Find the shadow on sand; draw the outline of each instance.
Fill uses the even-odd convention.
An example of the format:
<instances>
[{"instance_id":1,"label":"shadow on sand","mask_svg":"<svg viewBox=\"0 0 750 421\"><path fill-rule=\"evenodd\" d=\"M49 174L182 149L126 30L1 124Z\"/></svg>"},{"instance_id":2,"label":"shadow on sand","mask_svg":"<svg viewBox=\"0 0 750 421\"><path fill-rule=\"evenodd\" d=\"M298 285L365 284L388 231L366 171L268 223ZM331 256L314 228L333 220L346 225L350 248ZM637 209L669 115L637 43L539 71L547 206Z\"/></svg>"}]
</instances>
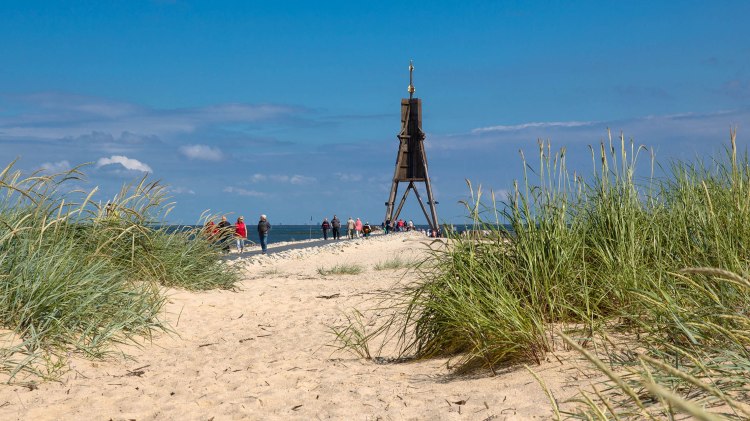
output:
<instances>
[{"instance_id":1,"label":"shadow on sand","mask_svg":"<svg viewBox=\"0 0 750 421\"><path fill-rule=\"evenodd\" d=\"M324 240L322 239L310 241L305 241L284 243L279 245L269 244L268 247L267 253L272 254L292 250L296 250L322 246L327 244L338 243L343 243L356 240L358 239L344 239L337 240ZM246 250L242 253L232 252L226 255L222 256L222 259L228 261L233 261L241 258L245 258L260 255L261 253L260 245L256 243L246 248Z\"/></svg>"}]
</instances>

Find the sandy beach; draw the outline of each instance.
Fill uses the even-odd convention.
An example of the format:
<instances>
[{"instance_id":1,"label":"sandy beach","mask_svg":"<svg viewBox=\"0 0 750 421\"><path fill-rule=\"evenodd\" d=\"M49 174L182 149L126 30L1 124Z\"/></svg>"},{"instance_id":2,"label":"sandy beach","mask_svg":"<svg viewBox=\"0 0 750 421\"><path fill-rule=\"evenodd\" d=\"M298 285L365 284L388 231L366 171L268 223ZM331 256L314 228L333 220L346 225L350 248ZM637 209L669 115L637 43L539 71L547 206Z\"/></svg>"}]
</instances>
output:
<instances>
[{"instance_id":1,"label":"sandy beach","mask_svg":"<svg viewBox=\"0 0 750 421\"><path fill-rule=\"evenodd\" d=\"M375 265L399 255L403 259L419 259L426 249L426 237L405 233L362 239L300 245L274 244L267 256L259 256L255 248L241 256L233 255L231 264L243 265L244 278L237 291L214 291L199 293L171 290L165 316L175 333L159 335L139 347L127 346L120 349L130 357L93 362L77 358L70 359L70 370L58 381L39 382L31 386L16 384L0 386L0 420L187 420L298 419L387 420L434 419L489 420L548 419L552 415L547 397L529 372L520 367L500 371L497 376L485 371L466 376L455 376L447 368L445 359L380 364L343 352L334 353L329 326L343 321L342 312L360 305L379 290L389 288L403 277L403 270L375 270ZM561 401L575 393L579 384L569 384L572 369L552 356L534 368ZM338 264L360 264L364 270L358 275L320 275L317 270ZM402 281L415 279L409 273Z\"/></svg>"}]
</instances>

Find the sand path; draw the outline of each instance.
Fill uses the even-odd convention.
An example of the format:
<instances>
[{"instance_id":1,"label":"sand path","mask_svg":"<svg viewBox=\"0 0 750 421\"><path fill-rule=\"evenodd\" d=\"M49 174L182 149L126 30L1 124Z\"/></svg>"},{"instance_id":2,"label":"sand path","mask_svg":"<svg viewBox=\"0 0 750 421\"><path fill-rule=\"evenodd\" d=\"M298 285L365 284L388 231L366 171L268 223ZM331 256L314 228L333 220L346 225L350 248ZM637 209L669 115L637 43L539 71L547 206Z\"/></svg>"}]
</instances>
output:
<instances>
[{"instance_id":1,"label":"sand path","mask_svg":"<svg viewBox=\"0 0 750 421\"><path fill-rule=\"evenodd\" d=\"M546 419L551 416L549 403L540 387L525 369L513 369L494 377L486 373L469 377L454 377L446 368L446 359L381 365L343 353L332 354L328 326L342 320L341 312L359 304L374 291L389 287L401 277L401 271L376 271L373 266L395 256L415 259L425 249L423 236L400 234L342 242L313 249L286 251L284 256L266 257L254 256L234 261L247 269L239 292L213 291L202 293L171 291L166 317L179 335L161 335L141 348L129 347L125 350L134 360L92 362L76 359L71 362L71 370L58 382L45 382L33 390L19 385L0 386L0 419L47 420L137 420L350 419L354 420L457 419L465 420ZM571 395L575 390L565 385L566 371L553 357L551 361L535 367L559 398ZM338 263L360 264L365 270L359 275L318 275L317 268L329 268Z\"/></svg>"}]
</instances>

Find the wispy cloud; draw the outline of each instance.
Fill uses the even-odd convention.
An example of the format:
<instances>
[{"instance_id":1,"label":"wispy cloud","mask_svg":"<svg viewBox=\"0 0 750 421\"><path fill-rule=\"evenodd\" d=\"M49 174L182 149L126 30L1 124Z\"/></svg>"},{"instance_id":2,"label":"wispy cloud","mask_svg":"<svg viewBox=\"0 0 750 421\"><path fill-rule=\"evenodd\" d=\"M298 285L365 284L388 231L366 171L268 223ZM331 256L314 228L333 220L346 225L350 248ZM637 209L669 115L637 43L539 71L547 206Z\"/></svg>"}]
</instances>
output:
<instances>
[{"instance_id":1,"label":"wispy cloud","mask_svg":"<svg viewBox=\"0 0 750 421\"><path fill-rule=\"evenodd\" d=\"M515 125L501 125L477 128L471 130L471 134L479 134L491 132L504 132L519 131L531 128L549 128L560 127L564 128L588 126L595 124L595 122L581 121L570 121L568 122L532 122Z\"/></svg>"},{"instance_id":2,"label":"wispy cloud","mask_svg":"<svg viewBox=\"0 0 750 421\"><path fill-rule=\"evenodd\" d=\"M658 115L648 115L630 119L603 121L567 121L536 122L475 128L467 132L444 135L428 135L426 142L427 150L440 151L459 151L490 152L502 147L505 154L523 145L536 144L537 139L549 139L559 145L569 145L582 142L592 144L605 137L607 129L611 129L614 134L624 133L627 138L633 138L637 143L652 146L681 145L681 150L687 153L692 153L693 147L700 149L712 138L719 142L724 140L730 126L744 127L750 125L750 109L723 110L703 113L687 112Z\"/></svg>"},{"instance_id":3,"label":"wispy cloud","mask_svg":"<svg viewBox=\"0 0 750 421\"><path fill-rule=\"evenodd\" d=\"M290 176L286 175L271 175L268 179L281 183L287 183L295 185L306 185L311 184L317 181L317 179L313 177L304 176L300 175L294 175Z\"/></svg>"},{"instance_id":4,"label":"wispy cloud","mask_svg":"<svg viewBox=\"0 0 750 421\"><path fill-rule=\"evenodd\" d=\"M314 177L310 177L298 175L295 175L290 178L289 182L292 184L297 185L306 185L311 184L316 182L318 180Z\"/></svg>"},{"instance_id":5,"label":"wispy cloud","mask_svg":"<svg viewBox=\"0 0 750 421\"><path fill-rule=\"evenodd\" d=\"M151 168L146 164L138 160L119 155L114 155L108 158L104 157L98 159L96 163L96 167L99 168L103 166L119 164L126 169L129 170L144 172L153 172Z\"/></svg>"},{"instance_id":6,"label":"wispy cloud","mask_svg":"<svg viewBox=\"0 0 750 421\"><path fill-rule=\"evenodd\" d=\"M156 109L126 102L109 100L101 98L55 92L45 92L26 95L4 96L5 101L23 111L12 114L0 116L0 138L52 139L73 138L94 132L115 135L136 132L161 137L184 133L191 133L204 127L231 124L245 124L305 113L303 109L283 105L269 104L226 103L192 108Z\"/></svg>"},{"instance_id":7,"label":"wispy cloud","mask_svg":"<svg viewBox=\"0 0 750 421\"><path fill-rule=\"evenodd\" d=\"M228 186L223 189L223 192L242 196L261 197L266 196L265 193L253 190L249 190L242 188L238 187Z\"/></svg>"},{"instance_id":8,"label":"wispy cloud","mask_svg":"<svg viewBox=\"0 0 750 421\"><path fill-rule=\"evenodd\" d=\"M26 106L27 112L17 116L16 120L22 123L45 121L56 121L60 122L91 119L96 117L103 118L115 118L140 112L145 108L126 102L110 100L105 98L60 92L39 92L30 94L14 95L2 95L8 102Z\"/></svg>"},{"instance_id":9,"label":"wispy cloud","mask_svg":"<svg viewBox=\"0 0 750 421\"><path fill-rule=\"evenodd\" d=\"M250 181L254 183L259 183L269 181L279 183L286 183L294 185L308 185L317 182L317 178L313 177L306 176L300 175L286 175L272 174L270 175L258 174L257 173L250 177Z\"/></svg>"},{"instance_id":10,"label":"wispy cloud","mask_svg":"<svg viewBox=\"0 0 750 421\"><path fill-rule=\"evenodd\" d=\"M339 181L346 182L358 182L362 180L363 178L361 174L346 173L342 173L338 172L333 174L338 178Z\"/></svg>"},{"instance_id":11,"label":"wispy cloud","mask_svg":"<svg viewBox=\"0 0 750 421\"><path fill-rule=\"evenodd\" d=\"M196 194L194 190L183 187L169 187L168 191L173 194L185 194L194 195Z\"/></svg>"},{"instance_id":12,"label":"wispy cloud","mask_svg":"<svg viewBox=\"0 0 750 421\"><path fill-rule=\"evenodd\" d=\"M46 173L51 174L66 172L72 168L70 163L67 159L55 162L45 162L40 165L40 170Z\"/></svg>"},{"instance_id":13,"label":"wispy cloud","mask_svg":"<svg viewBox=\"0 0 750 421\"><path fill-rule=\"evenodd\" d=\"M199 145L188 145L180 147L180 152L185 156L190 159L198 160L217 161L222 160L224 156L222 152L219 148L203 145L197 144Z\"/></svg>"}]
</instances>

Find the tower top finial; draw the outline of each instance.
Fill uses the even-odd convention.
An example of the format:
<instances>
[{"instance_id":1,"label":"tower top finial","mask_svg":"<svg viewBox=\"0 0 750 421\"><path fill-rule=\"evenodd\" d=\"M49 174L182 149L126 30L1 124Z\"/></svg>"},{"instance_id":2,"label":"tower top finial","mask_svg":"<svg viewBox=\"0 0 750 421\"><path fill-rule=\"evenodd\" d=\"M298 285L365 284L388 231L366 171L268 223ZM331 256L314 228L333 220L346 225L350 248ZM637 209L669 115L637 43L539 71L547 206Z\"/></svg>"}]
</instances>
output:
<instances>
[{"instance_id":1,"label":"tower top finial","mask_svg":"<svg viewBox=\"0 0 750 421\"><path fill-rule=\"evenodd\" d=\"M414 68L413 64L413 60L410 60L409 71L410 78L410 82L408 87L408 91L410 95L410 99L412 99L415 91L415 89L413 85L413 72Z\"/></svg>"}]
</instances>

